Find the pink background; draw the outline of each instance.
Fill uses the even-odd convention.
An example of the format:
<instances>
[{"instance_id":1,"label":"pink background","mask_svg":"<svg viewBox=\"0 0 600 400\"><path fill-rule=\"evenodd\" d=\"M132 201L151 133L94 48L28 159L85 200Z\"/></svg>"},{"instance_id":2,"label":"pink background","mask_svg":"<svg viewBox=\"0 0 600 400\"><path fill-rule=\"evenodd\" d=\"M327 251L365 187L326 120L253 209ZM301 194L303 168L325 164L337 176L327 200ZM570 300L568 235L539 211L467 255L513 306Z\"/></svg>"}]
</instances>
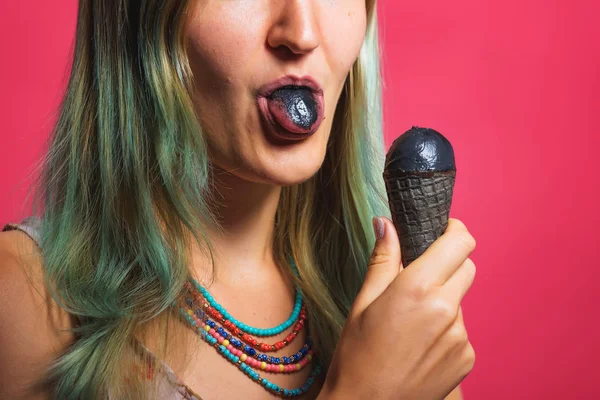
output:
<instances>
[{"instance_id":1,"label":"pink background","mask_svg":"<svg viewBox=\"0 0 600 400\"><path fill-rule=\"evenodd\" d=\"M475 1L407 0L401 2L380 1L385 53L385 107L387 144L412 125L435 128L448 137L455 147L458 173L451 216L464 220L479 243L472 257L478 267L477 279L463 303L466 324L477 355L475 368L462 384L466 399L537 399L590 398L600 395L597 384L600 361L598 319L600 265L593 246L600 244L598 203L600 180L598 173L600 90L600 7L596 1L538 0ZM76 0L55 0L51 2L0 2L0 191L0 224L20 217L30 170L41 154L42 142L51 127L64 82L76 12Z\"/></svg>"}]
</instances>

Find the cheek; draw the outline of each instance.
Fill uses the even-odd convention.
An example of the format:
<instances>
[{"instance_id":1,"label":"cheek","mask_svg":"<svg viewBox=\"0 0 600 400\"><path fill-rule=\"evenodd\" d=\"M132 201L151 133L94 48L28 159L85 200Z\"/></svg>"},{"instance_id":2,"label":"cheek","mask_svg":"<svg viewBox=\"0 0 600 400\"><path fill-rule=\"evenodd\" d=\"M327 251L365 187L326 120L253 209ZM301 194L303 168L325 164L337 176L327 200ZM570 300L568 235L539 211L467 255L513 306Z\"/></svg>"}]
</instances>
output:
<instances>
[{"instance_id":1,"label":"cheek","mask_svg":"<svg viewBox=\"0 0 600 400\"><path fill-rule=\"evenodd\" d=\"M247 75L245 60L250 57L250 43L248 38L256 37L248 33L253 27L247 25L241 30L241 24L233 22L222 23L223 19L232 18L221 14L207 13L194 19L188 24L187 31L188 56L196 87L194 101L207 137L213 147L223 149L228 147L229 136L222 133L239 130L235 125L239 120L229 117L235 113L236 105L240 103L239 95L244 92L240 90Z\"/></svg>"},{"instance_id":2,"label":"cheek","mask_svg":"<svg viewBox=\"0 0 600 400\"><path fill-rule=\"evenodd\" d=\"M193 28L188 35L188 53L190 62L195 76L200 77L197 81L209 81L203 77L227 77L236 67L236 54L239 53L239 46L236 51L236 46L227 40L227 36L223 36L220 31L220 27L215 30L211 30L206 26Z\"/></svg>"},{"instance_id":3,"label":"cheek","mask_svg":"<svg viewBox=\"0 0 600 400\"><path fill-rule=\"evenodd\" d=\"M323 44L330 60L330 64L336 74L343 75L344 78L358 57L360 50L364 41L366 29L366 12L364 8L364 2L348 1L354 5L337 12L338 17L335 24L324 24L323 28Z\"/></svg>"},{"instance_id":4,"label":"cheek","mask_svg":"<svg viewBox=\"0 0 600 400\"><path fill-rule=\"evenodd\" d=\"M343 13L336 13L341 16L336 19L338 23L334 24L324 25L323 30L323 36L324 40L323 44L331 71L335 89L330 91L326 103L329 124L333 123L333 117L348 74L357 59L365 37L366 27L366 11L357 7L344 10Z\"/></svg>"},{"instance_id":5,"label":"cheek","mask_svg":"<svg viewBox=\"0 0 600 400\"><path fill-rule=\"evenodd\" d=\"M252 57L253 48L255 45L253 39L258 37L258 27L254 24L238 21L230 15L210 14L192 20L187 29L188 53L194 75L199 77L198 82L203 81L209 85L203 89L219 89L222 84L234 81L236 76L244 76L248 63L248 59Z\"/></svg>"}]
</instances>

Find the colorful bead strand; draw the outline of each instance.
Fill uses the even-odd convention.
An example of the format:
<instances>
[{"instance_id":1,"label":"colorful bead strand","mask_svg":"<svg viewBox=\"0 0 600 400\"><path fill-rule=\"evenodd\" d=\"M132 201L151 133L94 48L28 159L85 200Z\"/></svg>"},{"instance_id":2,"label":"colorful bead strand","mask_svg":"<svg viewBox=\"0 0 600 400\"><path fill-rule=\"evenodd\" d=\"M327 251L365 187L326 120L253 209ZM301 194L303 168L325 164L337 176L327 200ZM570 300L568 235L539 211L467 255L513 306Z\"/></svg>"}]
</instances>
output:
<instances>
[{"instance_id":1,"label":"colorful bead strand","mask_svg":"<svg viewBox=\"0 0 600 400\"><path fill-rule=\"evenodd\" d=\"M273 352L281 349L292 343L304 326L306 316L305 311L301 311L299 320L295 325L292 332L284 339L273 344L271 344L260 342L250 335L244 332L229 321L225 319L221 319L221 322L225 328L229 329L233 334L237 334L245 343L254 347L264 352ZM215 315L215 310L211 306L206 307L207 313L217 319L219 315Z\"/></svg>"},{"instance_id":2,"label":"colorful bead strand","mask_svg":"<svg viewBox=\"0 0 600 400\"><path fill-rule=\"evenodd\" d=\"M235 348L230 342L207 325L201 325L204 330L214 338L216 339L218 343L224 346L233 354L252 367L256 369L260 369L267 372L278 373L289 373L298 371L305 367L312 359L314 354L312 350L309 350L305 358L302 358L299 362L292 364L270 363L266 361L259 361L265 358L257 359L249 356L241 350Z\"/></svg>"},{"instance_id":3,"label":"colorful bead strand","mask_svg":"<svg viewBox=\"0 0 600 400\"><path fill-rule=\"evenodd\" d=\"M199 284L196 280L192 278L192 282L195 288L202 293L203 297L207 300L209 304L221 314L224 319L228 320L240 329L252 335L261 337L277 335L294 324L299 317L302 306L302 294L296 287L296 295L295 302L292 313L288 319L284 323L272 328L258 328L242 323L229 314L229 312L217 302L207 290Z\"/></svg>"},{"instance_id":4,"label":"colorful bead strand","mask_svg":"<svg viewBox=\"0 0 600 400\"><path fill-rule=\"evenodd\" d=\"M239 337L246 343L264 352L273 352L281 349L292 343L304 326L306 318L306 311L303 305L298 320L294 326L293 331L285 338L273 344L271 344L260 342L245 332L232 322L227 319L215 309L205 302L203 296L198 292L192 291L194 292L190 292L196 302L200 302L208 314L230 331L234 335ZM194 301L190 299L190 301L186 300L189 306L193 308Z\"/></svg>"},{"instance_id":5,"label":"colorful bead strand","mask_svg":"<svg viewBox=\"0 0 600 400\"><path fill-rule=\"evenodd\" d=\"M201 327L213 337L221 344L225 343L226 346L231 347L230 351L239 356L244 353L257 361L257 362L250 361L249 364L256 367L261 367L263 362L265 365L283 365L286 367L280 372L291 372L304 366L303 362L307 356L309 362L312 357L313 352L311 350L313 344L309 336L303 347L296 353L289 356L277 357L261 353L257 353L255 349L249 346L245 346L238 340L229 333L212 321L200 310L196 310L196 314L192 309L188 308L180 307L186 313L186 318L194 328ZM279 372L275 367L271 372ZM292 364L295 367L287 367Z\"/></svg>"},{"instance_id":6,"label":"colorful bead strand","mask_svg":"<svg viewBox=\"0 0 600 400\"><path fill-rule=\"evenodd\" d=\"M322 369L320 362L317 358L310 376L300 388L290 389L285 389L271 382L252 369L252 367L246 363L238 356L234 354L223 344L219 344L217 339L208 334L203 328L197 326L197 329L203 339L218 350L226 359L235 364L248 376L253 380L263 386L270 391L281 396L290 397L298 396L307 392L314 383L317 376L321 373ZM180 314L194 326L198 323L182 308L179 308Z\"/></svg>"}]
</instances>

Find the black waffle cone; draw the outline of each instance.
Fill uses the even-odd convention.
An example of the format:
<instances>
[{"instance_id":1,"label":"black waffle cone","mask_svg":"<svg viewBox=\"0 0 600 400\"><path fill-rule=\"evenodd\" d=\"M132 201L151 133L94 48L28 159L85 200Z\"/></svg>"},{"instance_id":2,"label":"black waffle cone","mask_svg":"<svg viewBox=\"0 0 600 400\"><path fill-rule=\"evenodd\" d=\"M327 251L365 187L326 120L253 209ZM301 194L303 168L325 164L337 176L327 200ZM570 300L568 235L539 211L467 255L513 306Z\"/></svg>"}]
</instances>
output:
<instances>
[{"instance_id":1,"label":"black waffle cone","mask_svg":"<svg viewBox=\"0 0 600 400\"><path fill-rule=\"evenodd\" d=\"M384 177L392 218L400 240L403 266L405 267L424 253L427 248L446 230L451 206L456 170L440 171L429 171L409 172L398 170L384 171Z\"/></svg>"}]
</instances>

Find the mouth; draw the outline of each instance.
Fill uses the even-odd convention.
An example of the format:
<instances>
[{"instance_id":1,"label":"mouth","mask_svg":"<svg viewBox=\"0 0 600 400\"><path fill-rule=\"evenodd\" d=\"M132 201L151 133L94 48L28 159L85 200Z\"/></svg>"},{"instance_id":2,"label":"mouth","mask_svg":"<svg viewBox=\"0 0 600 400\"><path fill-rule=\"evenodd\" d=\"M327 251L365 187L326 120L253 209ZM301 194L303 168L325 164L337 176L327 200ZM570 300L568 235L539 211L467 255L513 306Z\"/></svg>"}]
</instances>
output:
<instances>
[{"instance_id":1,"label":"mouth","mask_svg":"<svg viewBox=\"0 0 600 400\"><path fill-rule=\"evenodd\" d=\"M261 87L257 93L257 101L260 114L276 136L284 139L299 140L307 138L317 131L324 117L324 101L323 90L317 82L309 76L301 78L289 75Z\"/></svg>"},{"instance_id":2,"label":"mouth","mask_svg":"<svg viewBox=\"0 0 600 400\"><path fill-rule=\"evenodd\" d=\"M270 97L274 91L280 88L288 86L297 87L305 87L317 94L323 94L323 90L319 84L315 79L310 76L298 77L294 75L287 75L279 79L273 81L260 87L257 92L258 96L263 97Z\"/></svg>"}]
</instances>

